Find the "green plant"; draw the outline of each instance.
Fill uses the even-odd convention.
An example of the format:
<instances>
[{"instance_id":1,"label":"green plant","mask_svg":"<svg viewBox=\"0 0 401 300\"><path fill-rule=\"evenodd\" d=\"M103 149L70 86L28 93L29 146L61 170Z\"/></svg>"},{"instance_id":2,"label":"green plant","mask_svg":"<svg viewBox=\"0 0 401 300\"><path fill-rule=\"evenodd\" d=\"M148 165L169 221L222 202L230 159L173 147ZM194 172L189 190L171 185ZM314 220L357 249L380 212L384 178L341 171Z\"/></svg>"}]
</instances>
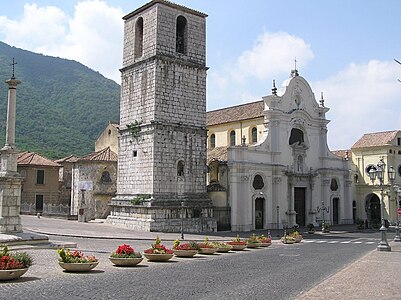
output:
<instances>
[{"instance_id":1,"label":"green plant","mask_svg":"<svg viewBox=\"0 0 401 300\"><path fill-rule=\"evenodd\" d=\"M60 257L59 261L63 262L64 263L87 263L96 262L99 260L94 256L84 256L84 254L80 251L76 250L72 251L69 249L60 248L60 249L56 250Z\"/></svg>"},{"instance_id":2,"label":"green plant","mask_svg":"<svg viewBox=\"0 0 401 300\"><path fill-rule=\"evenodd\" d=\"M126 125L130 132L133 137L138 137L140 130L141 132L141 127L142 121L133 120L135 121Z\"/></svg>"},{"instance_id":3,"label":"green plant","mask_svg":"<svg viewBox=\"0 0 401 300\"><path fill-rule=\"evenodd\" d=\"M32 265L33 261L32 257L27 253L25 252L13 252L15 253L10 252L8 246L4 244L3 249L0 253L0 270L7 270L18 269L27 268Z\"/></svg>"},{"instance_id":4,"label":"green plant","mask_svg":"<svg viewBox=\"0 0 401 300\"><path fill-rule=\"evenodd\" d=\"M257 244L261 243L256 234L252 234L247 241L248 244Z\"/></svg>"},{"instance_id":5,"label":"green plant","mask_svg":"<svg viewBox=\"0 0 401 300\"><path fill-rule=\"evenodd\" d=\"M118 246L118 248L114 251L112 252L110 256L114 258L141 258L142 256L140 252L135 252L135 251L130 245L125 244Z\"/></svg>"},{"instance_id":6,"label":"green plant","mask_svg":"<svg viewBox=\"0 0 401 300\"><path fill-rule=\"evenodd\" d=\"M142 204L143 200L144 202L145 200L150 198L150 195L148 194L140 194L136 196L130 201L133 205L138 205Z\"/></svg>"},{"instance_id":7,"label":"green plant","mask_svg":"<svg viewBox=\"0 0 401 300\"><path fill-rule=\"evenodd\" d=\"M365 222L361 219L357 218L359 219L356 219L356 224L358 229L363 229L365 225Z\"/></svg>"},{"instance_id":8,"label":"green plant","mask_svg":"<svg viewBox=\"0 0 401 300\"><path fill-rule=\"evenodd\" d=\"M307 224L307 229L310 233L311 232L313 231L314 233L315 229L315 227L312 223L308 223L310 224Z\"/></svg>"}]
</instances>

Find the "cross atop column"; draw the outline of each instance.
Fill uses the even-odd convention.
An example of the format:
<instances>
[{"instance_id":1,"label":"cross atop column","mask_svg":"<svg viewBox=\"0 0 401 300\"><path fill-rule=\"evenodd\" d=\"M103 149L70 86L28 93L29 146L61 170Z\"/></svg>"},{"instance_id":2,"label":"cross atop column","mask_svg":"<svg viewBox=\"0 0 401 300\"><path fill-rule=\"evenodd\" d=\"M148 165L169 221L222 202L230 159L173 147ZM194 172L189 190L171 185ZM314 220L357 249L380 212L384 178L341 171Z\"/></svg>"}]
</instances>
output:
<instances>
[{"instance_id":1,"label":"cross atop column","mask_svg":"<svg viewBox=\"0 0 401 300\"><path fill-rule=\"evenodd\" d=\"M12 75L11 79L15 79L15 64L16 66L17 62L15 62L15 60L13 56L13 60L12 64L10 64L12 67Z\"/></svg>"}]
</instances>

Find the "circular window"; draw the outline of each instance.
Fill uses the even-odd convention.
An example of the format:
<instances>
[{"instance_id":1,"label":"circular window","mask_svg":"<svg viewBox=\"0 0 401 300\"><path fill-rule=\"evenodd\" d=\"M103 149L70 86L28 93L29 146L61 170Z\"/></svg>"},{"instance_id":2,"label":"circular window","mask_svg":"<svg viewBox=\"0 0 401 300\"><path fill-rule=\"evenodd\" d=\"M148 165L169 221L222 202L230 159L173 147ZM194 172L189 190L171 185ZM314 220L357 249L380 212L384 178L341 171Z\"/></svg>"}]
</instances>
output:
<instances>
[{"instance_id":1,"label":"circular window","mask_svg":"<svg viewBox=\"0 0 401 300\"><path fill-rule=\"evenodd\" d=\"M368 165L365 170L366 174L369 175L369 171L372 169L377 170L376 166L374 165Z\"/></svg>"}]
</instances>

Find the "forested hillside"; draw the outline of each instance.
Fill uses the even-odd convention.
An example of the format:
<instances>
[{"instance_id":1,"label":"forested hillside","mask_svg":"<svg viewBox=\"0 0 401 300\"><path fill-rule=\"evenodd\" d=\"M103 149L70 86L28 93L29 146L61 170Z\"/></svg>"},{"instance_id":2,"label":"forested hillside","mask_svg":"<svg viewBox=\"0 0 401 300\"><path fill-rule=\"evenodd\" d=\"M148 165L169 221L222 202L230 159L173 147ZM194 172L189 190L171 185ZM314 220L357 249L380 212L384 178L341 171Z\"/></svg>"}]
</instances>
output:
<instances>
[{"instance_id":1,"label":"forested hillside","mask_svg":"<svg viewBox=\"0 0 401 300\"><path fill-rule=\"evenodd\" d=\"M93 151L95 141L108 122L119 122L119 104L120 86L113 81L106 78L99 73L75 61L42 55L16 48L0 42L0 147L4 145L4 141L7 107L7 95L8 85L4 82L12 76L12 57L17 63L15 67L15 77L23 82L17 87L16 143L19 150L35 151L51 158L60 158L71 154L83 155Z\"/></svg>"}]
</instances>

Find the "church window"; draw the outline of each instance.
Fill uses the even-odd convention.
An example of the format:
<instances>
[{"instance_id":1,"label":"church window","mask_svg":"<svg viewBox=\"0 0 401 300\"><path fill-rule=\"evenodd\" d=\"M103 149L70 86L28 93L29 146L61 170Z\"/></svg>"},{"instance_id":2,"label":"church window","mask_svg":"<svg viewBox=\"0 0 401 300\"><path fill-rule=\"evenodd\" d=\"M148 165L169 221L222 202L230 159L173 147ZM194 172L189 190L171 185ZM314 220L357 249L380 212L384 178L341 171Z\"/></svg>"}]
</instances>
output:
<instances>
[{"instance_id":1,"label":"church window","mask_svg":"<svg viewBox=\"0 0 401 300\"><path fill-rule=\"evenodd\" d=\"M181 177L184 176L184 163L181 159L177 164L177 176Z\"/></svg>"},{"instance_id":2,"label":"church window","mask_svg":"<svg viewBox=\"0 0 401 300\"><path fill-rule=\"evenodd\" d=\"M143 54L143 18L141 17L136 21L135 28L135 41L134 58L138 58L142 56Z\"/></svg>"},{"instance_id":3,"label":"church window","mask_svg":"<svg viewBox=\"0 0 401 300\"><path fill-rule=\"evenodd\" d=\"M254 127L252 129L252 143L256 143L257 141L257 129L258 128Z\"/></svg>"},{"instance_id":4,"label":"church window","mask_svg":"<svg viewBox=\"0 0 401 300\"><path fill-rule=\"evenodd\" d=\"M44 175L44 170L37 170L36 175L36 184L44 184L44 179L45 173Z\"/></svg>"},{"instance_id":5,"label":"church window","mask_svg":"<svg viewBox=\"0 0 401 300\"><path fill-rule=\"evenodd\" d=\"M183 54L186 54L187 38L187 22L186 18L182 16L178 16L177 20L176 31L176 52Z\"/></svg>"},{"instance_id":6,"label":"church window","mask_svg":"<svg viewBox=\"0 0 401 300\"><path fill-rule=\"evenodd\" d=\"M111 174L107 171L104 171L102 174L100 181L102 183L111 183L112 181L110 175Z\"/></svg>"},{"instance_id":7,"label":"church window","mask_svg":"<svg viewBox=\"0 0 401 300\"><path fill-rule=\"evenodd\" d=\"M212 149L216 147L216 139L215 134L212 134L210 137L210 148Z\"/></svg>"},{"instance_id":8,"label":"church window","mask_svg":"<svg viewBox=\"0 0 401 300\"><path fill-rule=\"evenodd\" d=\"M338 184L336 179L334 178L331 179L331 183L330 187L331 191L337 191L338 189Z\"/></svg>"},{"instance_id":9,"label":"church window","mask_svg":"<svg viewBox=\"0 0 401 300\"><path fill-rule=\"evenodd\" d=\"M253 182L253 187L256 191L257 190L263 189L264 186L264 182L262 176L258 175L255 175Z\"/></svg>"},{"instance_id":10,"label":"church window","mask_svg":"<svg viewBox=\"0 0 401 300\"><path fill-rule=\"evenodd\" d=\"M303 143L304 143L304 135L303 131L297 128L293 128L291 131L291 133L289 141L289 145L292 145L296 143L299 145Z\"/></svg>"},{"instance_id":11,"label":"church window","mask_svg":"<svg viewBox=\"0 0 401 300\"><path fill-rule=\"evenodd\" d=\"M230 146L235 146L235 144L236 134L234 130L233 129L230 133Z\"/></svg>"}]
</instances>

